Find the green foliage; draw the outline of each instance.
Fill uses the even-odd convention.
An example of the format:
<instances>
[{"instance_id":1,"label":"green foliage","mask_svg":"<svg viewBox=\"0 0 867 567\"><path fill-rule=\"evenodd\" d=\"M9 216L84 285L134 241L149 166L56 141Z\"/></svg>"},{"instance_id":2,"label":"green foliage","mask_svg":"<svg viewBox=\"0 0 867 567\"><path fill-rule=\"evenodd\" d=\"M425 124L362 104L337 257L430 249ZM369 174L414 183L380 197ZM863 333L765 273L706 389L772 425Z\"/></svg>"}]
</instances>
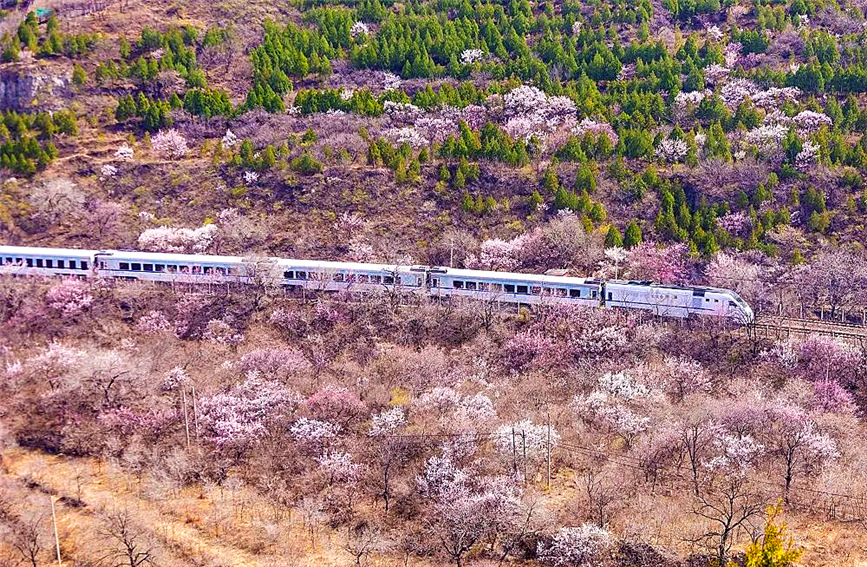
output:
<instances>
[{"instance_id":1,"label":"green foliage","mask_svg":"<svg viewBox=\"0 0 867 567\"><path fill-rule=\"evenodd\" d=\"M625 230L625 235L623 245L627 248L631 248L641 243L643 239L641 229L635 221L631 221L627 226Z\"/></svg>"},{"instance_id":2,"label":"green foliage","mask_svg":"<svg viewBox=\"0 0 867 567\"><path fill-rule=\"evenodd\" d=\"M305 152L303 155L292 160L290 164L291 169L299 173L308 175L322 172L323 166L320 162Z\"/></svg>"},{"instance_id":3,"label":"green foliage","mask_svg":"<svg viewBox=\"0 0 867 567\"><path fill-rule=\"evenodd\" d=\"M479 159L483 158L500 161L519 167L526 165L529 161L527 146L521 139L513 140L501 127L489 122L479 131L472 130L465 122L460 122L460 135L447 137L439 151L441 157L472 159Z\"/></svg>"},{"instance_id":4,"label":"green foliage","mask_svg":"<svg viewBox=\"0 0 867 567\"><path fill-rule=\"evenodd\" d=\"M232 106L226 91L197 88L187 91L183 100L183 108L192 114L209 118L220 115L229 116L232 114Z\"/></svg>"},{"instance_id":5,"label":"green foliage","mask_svg":"<svg viewBox=\"0 0 867 567\"><path fill-rule=\"evenodd\" d=\"M79 85L84 85L87 81L87 75L85 70L79 65L75 64L73 68L72 80L74 84Z\"/></svg>"},{"instance_id":6,"label":"green foliage","mask_svg":"<svg viewBox=\"0 0 867 567\"><path fill-rule=\"evenodd\" d=\"M791 567L797 563L803 551L795 546L791 536L789 536L787 527L784 523L778 522L777 518L781 512L781 507L778 505L767 510L767 518L763 536L750 545L746 553L745 562L745 567Z\"/></svg>"},{"instance_id":7,"label":"green foliage","mask_svg":"<svg viewBox=\"0 0 867 567\"><path fill-rule=\"evenodd\" d=\"M611 224L606 234L605 243L605 247L622 247L624 244L622 237L619 230L616 225Z\"/></svg>"},{"instance_id":8,"label":"green foliage","mask_svg":"<svg viewBox=\"0 0 867 567\"><path fill-rule=\"evenodd\" d=\"M58 152L51 139L60 134L75 136L78 132L75 114L71 111L59 111L52 114L45 113L21 114L10 110L0 114L0 169L8 170L21 175L31 175L43 169L57 157Z\"/></svg>"},{"instance_id":9,"label":"green foliage","mask_svg":"<svg viewBox=\"0 0 867 567\"><path fill-rule=\"evenodd\" d=\"M384 109L382 100L373 96L369 89L362 89L355 91L347 98L343 97L340 90L302 90L296 96L294 104L304 114L309 114L331 110L339 110L347 112L352 112L368 116L378 116L382 114Z\"/></svg>"},{"instance_id":10,"label":"green foliage","mask_svg":"<svg viewBox=\"0 0 867 567\"><path fill-rule=\"evenodd\" d=\"M119 99L115 112L115 119L119 122L124 122L134 117L140 118L143 129L153 132L171 126L173 122L170 116L171 108L169 101L162 99L153 99L141 92L137 96L127 95Z\"/></svg>"},{"instance_id":11,"label":"green foliage","mask_svg":"<svg viewBox=\"0 0 867 567\"><path fill-rule=\"evenodd\" d=\"M336 56L337 52L335 47L331 45L326 37L312 30L301 28L291 23L282 28L267 20L264 25L264 35L263 44L253 49L250 54L253 71L253 86L247 98L244 109L259 107L274 112L283 110L281 96L293 88L289 77L304 78L311 73L330 74L331 69L330 59Z\"/></svg>"}]
</instances>

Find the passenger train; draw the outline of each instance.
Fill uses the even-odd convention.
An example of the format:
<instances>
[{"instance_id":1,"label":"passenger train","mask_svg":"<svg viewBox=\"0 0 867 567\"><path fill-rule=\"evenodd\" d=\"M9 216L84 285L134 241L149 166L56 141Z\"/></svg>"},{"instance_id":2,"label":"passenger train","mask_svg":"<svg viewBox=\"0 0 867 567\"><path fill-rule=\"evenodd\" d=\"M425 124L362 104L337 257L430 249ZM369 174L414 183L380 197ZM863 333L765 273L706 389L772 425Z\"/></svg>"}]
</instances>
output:
<instances>
[{"instance_id":1,"label":"passenger train","mask_svg":"<svg viewBox=\"0 0 867 567\"><path fill-rule=\"evenodd\" d=\"M403 293L416 293L440 298L463 297L522 305L565 304L647 311L658 316L686 318L694 314L725 318L746 324L754 320L751 307L733 291L718 288L666 285L643 281L629 281L461 269L420 265L408 266L366 263L332 262L288 259L104 250L93 250L0 246L0 274L95 277L159 282L198 283L255 283L263 278L275 280L289 290L373 292L398 289Z\"/></svg>"}]
</instances>

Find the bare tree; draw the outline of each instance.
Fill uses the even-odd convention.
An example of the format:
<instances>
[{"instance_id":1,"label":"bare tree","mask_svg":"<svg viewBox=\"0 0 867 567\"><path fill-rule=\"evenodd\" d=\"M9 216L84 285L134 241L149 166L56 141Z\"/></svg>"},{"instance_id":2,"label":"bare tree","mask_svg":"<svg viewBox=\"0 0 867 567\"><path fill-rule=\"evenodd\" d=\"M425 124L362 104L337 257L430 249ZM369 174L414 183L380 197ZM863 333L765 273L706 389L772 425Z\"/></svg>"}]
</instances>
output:
<instances>
[{"instance_id":1,"label":"bare tree","mask_svg":"<svg viewBox=\"0 0 867 567\"><path fill-rule=\"evenodd\" d=\"M585 493L595 521L599 527L603 527L607 524L611 514L610 509L623 495L625 487L603 472L597 470L589 469L583 473Z\"/></svg>"},{"instance_id":2,"label":"bare tree","mask_svg":"<svg viewBox=\"0 0 867 567\"><path fill-rule=\"evenodd\" d=\"M45 548L46 532L45 522L46 516L42 514L31 514L26 517L18 517L11 521L4 536L23 562L33 567L37 567L41 562L42 553Z\"/></svg>"},{"instance_id":3,"label":"bare tree","mask_svg":"<svg viewBox=\"0 0 867 567\"><path fill-rule=\"evenodd\" d=\"M146 533L132 518L130 513L124 510L107 515L104 519L104 527L101 533L105 537L110 540L112 545L102 560L110 562L113 567L140 567L144 565L155 565L155 548Z\"/></svg>"},{"instance_id":4,"label":"bare tree","mask_svg":"<svg viewBox=\"0 0 867 567\"><path fill-rule=\"evenodd\" d=\"M864 267L864 255L854 251L841 248L820 251L810 264L801 268L795 275L796 283L814 303L821 307L829 306L832 318L840 308L845 308L862 299L867 277L867 271Z\"/></svg>"},{"instance_id":5,"label":"bare tree","mask_svg":"<svg viewBox=\"0 0 867 567\"><path fill-rule=\"evenodd\" d=\"M251 256L243 259L244 269L244 274L247 278L255 295L255 305L257 309L262 307L263 302L267 298L275 297L281 293L283 281L283 275L280 267L275 258L260 256Z\"/></svg>"},{"instance_id":6,"label":"bare tree","mask_svg":"<svg viewBox=\"0 0 867 567\"><path fill-rule=\"evenodd\" d=\"M728 554L741 532L751 532L753 520L761 516L765 505L765 501L744 475L738 473L724 474L717 487L712 487L698 495L694 513L708 521L708 529L693 540L703 542L712 549L719 565L726 565Z\"/></svg>"},{"instance_id":7,"label":"bare tree","mask_svg":"<svg viewBox=\"0 0 867 567\"><path fill-rule=\"evenodd\" d=\"M371 552L384 551L388 548L388 543L384 537L380 529L365 522L361 522L353 526L349 526L347 538L344 548L354 559L356 565L360 567L365 562L364 560Z\"/></svg>"}]
</instances>

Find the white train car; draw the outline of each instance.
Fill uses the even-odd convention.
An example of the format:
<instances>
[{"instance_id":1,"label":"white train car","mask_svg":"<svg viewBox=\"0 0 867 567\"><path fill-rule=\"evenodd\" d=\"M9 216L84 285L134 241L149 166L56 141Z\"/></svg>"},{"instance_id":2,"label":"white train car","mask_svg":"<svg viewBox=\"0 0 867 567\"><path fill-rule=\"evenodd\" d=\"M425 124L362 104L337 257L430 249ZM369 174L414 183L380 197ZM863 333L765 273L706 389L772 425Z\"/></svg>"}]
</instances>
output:
<instances>
[{"instance_id":1,"label":"white train car","mask_svg":"<svg viewBox=\"0 0 867 567\"><path fill-rule=\"evenodd\" d=\"M54 275L67 276L87 276L92 274L94 251L90 250L9 246L0 246L0 263L3 267L3 272L14 275L35 275L50 276Z\"/></svg>"},{"instance_id":2,"label":"white train car","mask_svg":"<svg viewBox=\"0 0 867 567\"><path fill-rule=\"evenodd\" d=\"M744 321L752 321L753 313L747 304L735 293L729 290L706 287L693 287L657 284L647 281L615 281L605 281L604 288L604 303L606 307L614 308L646 310L658 316L686 318L693 314L732 318Z\"/></svg>"},{"instance_id":3,"label":"white train car","mask_svg":"<svg viewBox=\"0 0 867 567\"><path fill-rule=\"evenodd\" d=\"M185 254L136 252L105 250L96 252L94 256L97 272L100 276L133 281L175 282L244 283L248 281L243 258L231 256L195 255Z\"/></svg>"},{"instance_id":4,"label":"white train car","mask_svg":"<svg viewBox=\"0 0 867 567\"><path fill-rule=\"evenodd\" d=\"M340 291L344 290L364 292L380 291L399 288L408 292L415 291L425 291L428 266L405 266L365 263L312 261L306 260L282 259L277 261L285 285L293 289L302 289L328 291Z\"/></svg>"},{"instance_id":5,"label":"white train car","mask_svg":"<svg viewBox=\"0 0 867 567\"><path fill-rule=\"evenodd\" d=\"M563 303L598 307L601 300L601 281L590 279L570 277L446 268L437 268L430 271L430 292L433 296L448 297L472 297L489 299L507 303L513 303L533 305Z\"/></svg>"},{"instance_id":6,"label":"white train car","mask_svg":"<svg viewBox=\"0 0 867 567\"><path fill-rule=\"evenodd\" d=\"M117 279L198 284L225 283L255 284L268 279L291 290L379 292L391 290L440 298L463 297L524 305L565 304L647 311L657 316L685 318L695 315L729 318L741 323L753 322L754 315L748 304L733 291L707 287L691 287L657 284L647 281L600 280L561 276L459 269L440 267L285 259L105 250L79 250L73 249L0 246L0 261L3 273L18 275L100 277Z\"/></svg>"}]
</instances>

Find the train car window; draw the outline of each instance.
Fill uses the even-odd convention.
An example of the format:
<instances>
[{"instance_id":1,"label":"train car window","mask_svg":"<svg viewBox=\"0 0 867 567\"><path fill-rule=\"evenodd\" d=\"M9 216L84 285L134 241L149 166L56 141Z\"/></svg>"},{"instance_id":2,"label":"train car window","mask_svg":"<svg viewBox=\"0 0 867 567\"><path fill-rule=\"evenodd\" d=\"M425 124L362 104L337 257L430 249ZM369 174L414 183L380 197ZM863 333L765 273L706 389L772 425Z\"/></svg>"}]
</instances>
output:
<instances>
[{"instance_id":1,"label":"train car window","mask_svg":"<svg viewBox=\"0 0 867 567\"><path fill-rule=\"evenodd\" d=\"M517 288L517 293L520 294L528 294L528 286L524 285L518 285Z\"/></svg>"},{"instance_id":2,"label":"train car window","mask_svg":"<svg viewBox=\"0 0 867 567\"><path fill-rule=\"evenodd\" d=\"M382 277L379 275L371 275L370 278L370 282L376 284L378 284L382 282Z\"/></svg>"},{"instance_id":3,"label":"train car window","mask_svg":"<svg viewBox=\"0 0 867 567\"><path fill-rule=\"evenodd\" d=\"M342 274L334 274L332 278L334 282L343 282L344 280L344 275Z\"/></svg>"},{"instance_id":4,"label":"train car window","mask_svg":"<svg viewBox=\"0 0 867 567\"><path fill-rule=\"evenodd\" d=\"M358 284L359 283L365 284L369 282L369 276L366 274L359 274L357 277Z\"/></svg>"},{"instance_id":5,"label":"train car window","mask_svg":"<svg viewBox=\"0 0 867 567\"><path fill-rule=\"evenodd\" d=\"M57 260L57 267L61 269L64 269L65 267L65 261L61 259Z\"/></svg>"},{"instance_id":6,"label":"train car window","mask_svg":"<svg viewBox=\"0 0 867 567\"><path fill-rule=\"evenodd\" d=\"M141 271L142 267L141 268L141 263L132 263L131 266L131 271Z\"/></svg>"},{"instance_id":7,"label":"train car window","mask_svg":"<svg viewBox=\"0 0 867 567\"><path fill-rule=\"evenodd\" d=\"M128 270L131 268L130 267L129 263L125 262L120 262L119 265L119 269L122 270Z\"/></svg>"},{"instance_id":8,"label":"train car window","mask_svg":"<svg viewBox=\"0 0 867 567\"><path fill-rule=\"evenodd\" d=\"M81 262L81 267L80 269L84 270L88 269L88 262L83 260Z\"/></svg>"},{"instance_id":9,"label":"train car window","mask_svg":"<svg viewBox=\"0 0 867 567\"><path fill-rule=\"evenodd\" d=\"M490 287L490 284L485 282L482 282L478 283L478 289L481 291L485 291L485 292L489 291Z\"/></svg>"},{"instance_id":10,"label":"train car window","mask_svg":"<svg viewBox=\"0 0 867 567\"><path fill-rule=\"evenodd\" d=\"M39 268L43 267L43 259L39 258L37 259L36 260L36 267Z\"/></svg>"},{"instance_id":11,"label":"train car window","mask_svg":"<svg viewBox=\"0 0 867 567\"><path fill-rule=\"evenodd\" d=\"M384 282L384 284L393 284L394 282L394 277L392 276L384 276L383 280Z\"/></svg>"},{"instance_id":12,"label":"train car window","mask_svg":"<svg viewBox=\"0 0 867 567\"><path fill-rule=\"evenodd\" d=\"M530 294L536 295L540 295L542 291L542 288L538 286L532 286L530 289Z\"/></svg>"},{"instance_id":13,"label":"train car window","mask_svg":"<svg viewBox=\"0 0 867 567\"><path fill-rule=\"evenodd\" d=\"M154 266L153 264L145 263L147 264L143 264L143 271L148 272L153 272L154 270Z\"/></svg>"},{"instance_id":14,"label":"train car window","mask_svg":"<svg viewBox=\"0 0 867 567\"><path fill-rule=\"evenodd\" d=\"M464 287L464 282L459 280L455 280L454 282L453 280L453 285L454 289L463 289Z\"/></svg>"},{"instance_id":15,"label":"train car window","mask_svg":"<svg viewBox=\"0 0 867 567\"><path fill-rule=\"evenodd\" d=\"M74 260L70 260L69 263L69 268L72 269L76 269L76 261Z\"/></svg>"},{"instance_id":16,"label":"train car window","mask_svg":"<svg viewBox=\"0 0 867 567\"><path fill-rule=\"evenodd\" d=\"M579 289L570 289L569 292L569 297L574 298L580 298L581 294L581 290Z\"/></svg>"},{"instance_id":17,"label":"train car window","mask_svg":"<svg viewBox=\"0 0 867 567\"><path fill-rule=\"evenodd\" d=\"M515 285L513 284L504 284L504 291L507 293L515 293Z\"/></svg>"},{"instance_id":18,"label":"train car window","mask_svg":"<svg viewBox=\"0 0 867 567\"><path fill-rule=\"evenodd\" d=\"M27 258L25 261L27 267L33 267L33 259L31 258Z\"/></svg>"},{"instance_id":19,"label":"train car window","mask_svg":"<svg viewBox=\"0 0 867 567\"><path fill-rule=\"evenodd\" d=\"M155 264L154 268L156 272L162 273L166 271L166 265L162 264Z\"/></svg>"},{"instance_id":20,"label":"train car window","mask_svg":"<svg viewBox=\"0 0 867 567\"><path fill-rule=\"evenodd\" d=\"M51 259L46 259L46 267L49 268L53 268L53 260Z\"/></svg>"},{"instance_id":21,"label":"train car window","mask_svg":"<svg viewBox=\"0 0 867 567\"><path fill-rule=\"evenodd\" d=\"M612 292L608 292L608 298L606 299L611 300L612 300L613 295Z\"/></svg>"},{"instance_id":22,"label":"train car window","mask_svg":"<svg viewBox=\"0 0 867 567\"><path fill-rule=\"evenodd\" d=\"M467 282L466 285L466 289L469 290L476 290L476 282Z\"/></svg>"},{"instance_id":23,"label":"train car window","mask_svg":"<svg viewBox=\"0 0 867 567\"><path fill-rule=\"evenodd\" d=\"M226 268L224 267L217 267L214 269L216 274L222 276L226 274Z\"/></svg>"},{"instance_id":24,"label":"train car window","mask_svg":"<svg viewBox=\"0 0 867 567\"><path fill-rule=\"evenodd\" d=\"M284 279L294 279L294 275L293 271L284 271L283 274Z\"/></svg>"},{"instance_id":25,"label":"train car window","mask_svg":"<svg viewBox=\"0 0 867 567\"><path fill-rule=\"evenodd\" d=\"M591 298L595 299L597 296L597 291L592 291L591 294Z\"/></svg>"},{"instance_id":26,"label":"train car window","mask_svg":"<svg viewBox=\"0 0 867 567\"><path fill-rule=\"evenodd\" d=\"M493 292L501 292L503 289L503 285L498 283L494 283L490 284L490 290Z\"/></svg>"},{"instance_id":27,"label":"train car window","mask_svg":"<svg viewBox=\"0 0 867 567\"><path fill-rule=\"evenodd\" d=\"M705 302L710 302L710 299L709 298L705 298Z\"/></svg>"},{"instance_id":28,"label":"train car window","mask_svg":"<svg viewBox=\"0 0 867 567\"><path fill-rule=\"evenodd\" d=\"M440 286L440 279L438 278L433 278L432 281L432 287L436 288Z\"/></svg>"}]
</instances>

